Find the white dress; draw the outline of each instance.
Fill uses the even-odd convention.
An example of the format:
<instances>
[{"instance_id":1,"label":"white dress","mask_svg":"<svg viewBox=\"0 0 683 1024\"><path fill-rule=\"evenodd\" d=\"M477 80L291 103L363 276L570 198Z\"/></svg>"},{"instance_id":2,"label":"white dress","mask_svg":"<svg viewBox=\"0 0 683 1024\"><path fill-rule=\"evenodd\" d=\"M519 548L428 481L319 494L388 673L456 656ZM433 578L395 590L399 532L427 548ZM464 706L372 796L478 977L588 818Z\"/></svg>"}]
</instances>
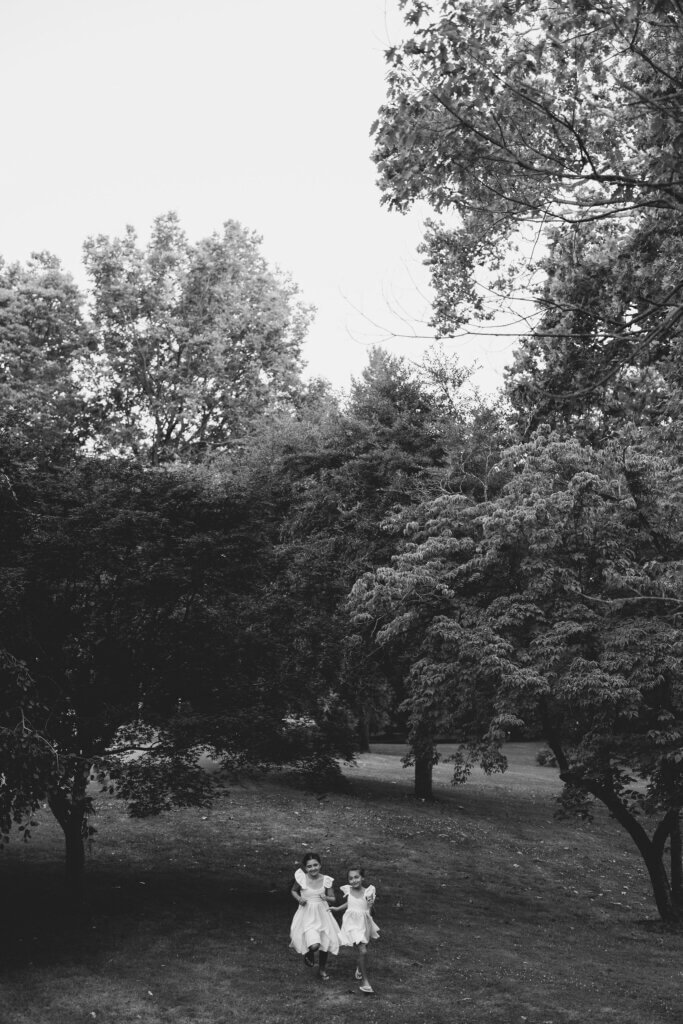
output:
<instances>
[{"instance_id":1,"label":"white dress","mask_svg":"<svg viewBox=\"0 0 683 1024\"><path fill-rule=\"evenodd\" d=\"M323 898L326 889L331 888L334 880L329 875L322 876L320 887L310 888L310 880L303 870L298 869L293 876L301 889L301 897L307 901L298 908L292 921L290 932L290 946L301 954L305 954L311 945L319 944L321 950L337 955L340 944L340 929L330 910L328 903Z\"/></svg>"},{"instance_id":2,"label":"white dress","mask_svg":"<svg viewBox=\"0 0 683 1024\"><path fill-rule=\"evenodd\" d=\"M367 899L376 895L375 887L371 885L366 887L363 895L359 897L354 894L354 890L348 885L342 885L341 892L347 897L348 905L342 919L341 928L341 940L343 945L353 945L359 943L367 943L372 939L379 939L379 929L372 917Z\"/></svg>"}]
</instances>

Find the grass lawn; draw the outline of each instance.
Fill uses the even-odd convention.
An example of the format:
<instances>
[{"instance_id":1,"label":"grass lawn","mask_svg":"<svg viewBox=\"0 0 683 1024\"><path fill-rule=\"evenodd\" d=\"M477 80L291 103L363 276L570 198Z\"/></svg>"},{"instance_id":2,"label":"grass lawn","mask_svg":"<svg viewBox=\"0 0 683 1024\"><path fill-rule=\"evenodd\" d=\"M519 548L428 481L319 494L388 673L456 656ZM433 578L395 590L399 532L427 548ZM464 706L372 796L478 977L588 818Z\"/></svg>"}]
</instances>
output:
<instances>
[{"instance_id":1,"label":"grass lawn","mask_svg":"<svg viewBox=\"0 0 683 1024\"><path fill-rule=\"evenodd\" d=\"M4 1024L233 1024L469 1024L680 1023L683 970L683 935L668 933L658 922L645 871L624 832L603 813L589 826L554 821L553 797L560 791L554 770L536 766L532 745L511 745L509 773L489 778L477 774L463 787L451 788L447 766L436 767L434 803L415 802L396 747L376 747L348 771L349 792L323 795L285 786L282 781L245 782L209 811L180 811L151 821L130 821L116 800L102 800L97 841L88 860L88 910L75 918L64 913L61 901L61 838L47 814L28 845L13 841L0 857L4 913L0 954L0 1021ZM307 849L319 851L339 886L345 864L361 858L378 892L376 915L382 934L368 958L375 997L359 993L350 950L331 960L332 981L323 985L288 947L288 928L296 906L287 891L296 862Z\"/></svg>"}]
</instances>

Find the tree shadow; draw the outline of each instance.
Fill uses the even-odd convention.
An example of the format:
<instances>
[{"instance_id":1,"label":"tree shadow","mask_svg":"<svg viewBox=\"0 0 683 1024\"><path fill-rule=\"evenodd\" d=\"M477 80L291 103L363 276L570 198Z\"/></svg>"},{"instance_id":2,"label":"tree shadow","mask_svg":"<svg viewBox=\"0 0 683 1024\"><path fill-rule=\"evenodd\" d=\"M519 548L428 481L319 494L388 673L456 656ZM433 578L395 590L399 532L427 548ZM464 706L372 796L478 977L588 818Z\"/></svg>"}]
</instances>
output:
<instances>
[{"instance_id":1,"label":"tree shadow","mask_svg":"<svg viewBox=\"0 0 683 1024\"><path fill-rule=\"evenodd\" d=\"M3 914L6 925L0 932L0 963L7 969L99 961L135 935L144 942L148 932L151 943L161 937L214 933L222 935L229 944L233 935L241 941L248 925L257 920L260 928L280 927L290 912L291 900L287 891L269 890L234 873L183 867L124 872L96 865L88 870L83 901L74 905L65 892L62 865L37 864L2 865Z\"/></svg>"}]
</instances>

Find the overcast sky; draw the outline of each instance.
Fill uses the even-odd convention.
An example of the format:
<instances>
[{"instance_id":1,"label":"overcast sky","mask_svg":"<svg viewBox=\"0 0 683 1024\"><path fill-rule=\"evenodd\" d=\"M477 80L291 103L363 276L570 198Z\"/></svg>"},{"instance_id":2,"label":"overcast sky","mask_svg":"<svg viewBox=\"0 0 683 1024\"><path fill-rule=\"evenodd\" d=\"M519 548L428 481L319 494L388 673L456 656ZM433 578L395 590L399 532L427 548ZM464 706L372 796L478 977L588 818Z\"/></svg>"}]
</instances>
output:
<instances>
[{"instance_id":1,"label":"overcast sky","mask_svg":"<svg viewBox=\"0 0 683 1024\"><path fill-rule=\"evenodd\" d=\"M402 216L380 207L368 130L384 97L384 50L399 38L402 25L394 0L13 0L2 0L0 43L0 85L3 95L0 173L0 253L6 260L26 259L32 250L50 250L82 281L81 245L90 234L118 235L131 223L145 241L154 216L175 209L193 242L234 218L263 236L265 257L291 274L318 313L304 352L310 371L343 388L364 367L369 344L381 342L398 354L419 359L423 343L385 339L392 332L425 333L430 304L426 277L417 253L425 210ZM457 343L462 362L482 364L479 381L488 391L500 384L502 367L511 359L511 344L503 338Z\"/></svg>"}]
</instances>

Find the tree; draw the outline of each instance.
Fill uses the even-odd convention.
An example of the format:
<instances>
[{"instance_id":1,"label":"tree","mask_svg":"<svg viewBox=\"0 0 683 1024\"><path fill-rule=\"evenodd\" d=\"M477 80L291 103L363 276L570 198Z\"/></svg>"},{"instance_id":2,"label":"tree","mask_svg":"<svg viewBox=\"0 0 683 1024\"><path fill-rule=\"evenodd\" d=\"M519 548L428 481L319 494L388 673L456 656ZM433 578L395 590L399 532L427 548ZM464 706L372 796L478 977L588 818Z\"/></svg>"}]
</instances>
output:
<instances>
[{"instance_id":1,"label":"tree","mask_svg":"<svg viewBox=\"0 0 683 1024\"><path fill-rule=\"evenodd\" d=\"M468 377L468 371L441 365L438 388L398 359L373 350L362 377L354 383L346 406L317 388L293 415L284 412L264 418L241 453L229 455L229 463L257 483L253 508L265 510L273 545L269 580L258 596L258 621L251 626L261 639L262 650L276 650L271 672L283 691L294 692L304 679L309 692L326 708L326 736L335 719L341 727L351 719L356 723L358 749L367 749L371 730L381 729L396 713L402 686L400 670L350 629L344 600L358 575L390 557L399 542L382 528L387 512L411 502L446 456L441 435L447 433L446 418L453 415L453 396Z\"/></svg>"},{"instance_id":2,"label":"tree","mask_svg":"<svg viewBox=\"0 0 683 1024\"><path fill-rule=\"evenodd\" d=\"M148 246L140 249L135 231L130 227L123 238L93 237L85 243L85 264L92 281L92 316L98 347L90 384L94 402L105 408L107 425L101 441L105 448L131 453L154 465L175 458L196 459L221 449L243 436L254 417L279 403L291 404L301 388L301 346L312 312L298 300L296 287L282 274L269 268L260 251L260 238L232 220L225 223L221 232L190 245L174 213L156 218Z\"/></svg>"},{"instance_id":3,"label":"tree","mask_svg":"<svg viewBox=\"0 0 683 1024\"><path fill-rule=\"evenodd\" d=\"M457 392L469 378L469 372L455 365L442 366L441 393L428 379L396 358L374 348L360 378L353 381L348 403L327 434L314 462L309 462L293 508L291 546L297 548L318 580L318 594L329 593L337 637L335 673L340 677L342 695L357 721L359 750L369 750L370 731L396 718L403 685L401 665L387 661L355 631L350 628L344 600L359 574L389 559L397 548L397 539L382 527L388 512L407 505L421 495L432 473L445 463L446 395ZM449 403L448 416L454 412Z\"/></svg>"},{"instance_id":4,"label":"tree","mask_svg":"<svg viewBox=\"0 0 683 1024\"><path fill-rule=\"evenodd\" d=\"M91 432L90 415L78 385L78 375L89 354L92 341L83 314L84 299L71 276L64 272L57 258L47 253L34 253L25 266L18 263L6 265L0 260L0 437L5 455L24 459L57 457L78 447Z\"/></svg>"},{"instance_id":5,"label":"tree","mask_svg":"<svg viewBox=\"0 0 683 1024\"><path fill-rule=\"evenodd\" d=\"M545 278L537 299L542 318L533 332L521 339L508 375L507 392L527 433L543 422L579 433L599 445L603 436L619 431L624 420L640 424L654 424L679 416L681 399L680 378L681 331L671 318L683 245L683 238L675 219L659 210L640 216L638 226L603 222L549 232L547 255L539 262ZM629 322L634 328L628 341Z\"/></svg>"},{"instance_id":6,"label":"tree","mask_svg":"<svg viewBox=\"0 0 683 1024\"><path fill-rule=\"evenodd\" d=\"M330 704L341 723L352 713L358 724L359 744L367 744L372 715L377 725L383 718L389 697L384 679L358 654L358 638L347 639L348 624L342 604L354 580L362 571L389 556L394 543L379 527L386 510L396 503L405 503L428 466L438 459L440 450L432 399L402 362L379 352L372 353L364 376L354 386L347 409L328 393L300 406L296 417L285 413L263 421L240 456L240 461L259 481L259 501L268 507L273 524L274 547L273 575L259 602L259 620L265 644L277 647L279 654L274 670L281 687L289 690L304 678L311 691Z\"/></svg>"},{"instance_id":7,"label":"tree","mask_svg":"<svg viewBox=\"0 0 683 1024\"><path fill-rule=\"evenodd\" d=\"M512 475L496 499L476 504L461 494L445 494L404 517L411 542L394 563L357 582L353 595L357 617L376 621L377 641L408 656L411 663L410 713L417 733L444 726L458 730L464 746L455 766L455 780L464 780L476 758L490 771L505 768L499 745L511 726L539 728L556 756L568 804L585 812L587 798L600 800L634 840L648 870L658 911L664 920L678 920L683 908L678 820L683 799L683 692L680 686L683 650L680 562L682 551L680 440L677 429L666 438L676 449L666 456L657 454L663 438L632 430L600 452L543 430L528 443L510 448L504 458ZM670 836L674 867L669 878L663 862L665 843ZM650 835L640 817L660 815Z\"/></svg>"},{"instance_id":8,"label":"tree","mask_svg":"<svg viewBox=\"0 0 683 1024\"><path fill-rule=\"evenodd\" d=\"M410 544L393 565L356 584L356 614L375 625L380 639L411 661L409 708L416 736L429 735L444 721L453 723L488 767L503 766L496 749L503 729L522 720L542 728L558 759L571 801L600 798L633 838L647 865L660 915L669 920L680 915L680 723L679 463L681 279L680 72L683 49L683 10L677 0L579 0L561 5L549 0L467 2L404 0L409 37L389 54L388 98L373 129L384 202L400 210L423 198L447 221L429 223L424 249L436 292L434 323L438 334L456 333L475 318L492 318L496 300L531 299L537 311L519 317L525 332L507 386L528 443L512 449L502 463L511 477L502 492L477 503L446 492L396 523L410 533ZM650 837L638 819L640 813L661 815ZM668 879L661 858L670 836L673 868ZM456 773L466 776L471 759L464 755ZM548 423L571 441L546 433Z\"/></svg>"},{"instance_id":9,"label":"tree","mask_svg":"<svg viewBox=\"0 0 683 1024\"><path fill-rule=\"evenodd\" d=\"M0 680L2 680L3 698L0 708L0 763L2 770L0 781L0 842L8 842L12 826L16 824L26 839L30 834L33 814L49 786L57 781L56 759L49 743L32 725L44 710L37 702L32 679L24 664L0 649Z\"/></svg>"},{"instance_id":10,"label":"tree","mask_svg":"<svg viewBox=\"0 0 683 1024\"><path fill-rule=\"evenodd\" d=\"M285 689L276 671L278 647L265 638L259 619L259 598L271 581L272 543L268 517L259 513L253 481L222 475L208 468L145 469L134 462L82 458L37 472L33 466L17 470L3 511L14 521L11 544L3 550L0 595L0 748L4 773L0 782L0 823L4 830L46 798L65 835L67 883L76 899L83 885L84 845L93 808L90 782L112 787L136 815L155 813L173 805L205 805L221 778L205 772L200 759L209 752L227 769L305 761L326 745L330 757L343 754L343 728L336 722L329 728L304 680L295 680ZM316 727L307 733L293 731L287 724L292 717L313 719Z\"/></svg>"},{"instance_id":11,"label":"tree","mask_svg":"<svg viewBox=\"0 0 683 1024\"><path fill-rule=\"evenodd\" d=\"M177 804L204 804L222 777L205 773L200 759L209 752L228 770L265 764L328 762L351 753L345 721L306 677L281 673L287 637L269 635L261 613L279 567L276 552L283 506L261 489L264 468L243 458L246 437L260 416L293 415L321 400L321 384L304 385L300 378L300 343L310 315L288 280L268 267L259 250L259 239L233 222L194 247L188 243L173 214L157 219L149 246L141 251L131 229L124 239L90 239L85 259L94 284L89 321L83 315L84 298L53 256L38 254L26 265L0 268L0 578L0 833L5 839L14 823L27 835L37 802L47 801L64 832L68 888L77 897L83 884L84 840L91 830L93 783L113 788L135 814L149 814Z\"/></svg>"},{"instance_id":12,"label":"tree","mask_svg":"<svg viewBox=\"0 0 683 1024\"><path fill-rule=\"evenodd\" d=\"M397 643L385 642L384 623L394 606L395 586L394 566L402 565L414 545L413 534L424 513L438 522L441 503L487 504L498 495L507 478L502 453L515 437L505 412L498 404L477 400L462 403L460 409L443 423L444 464L426 479L421 494L413 494L413 501L403 508L395 508L386 514L382 529L393 539L396 553L391 566L386 563L366 579L379 581L376 588L372 583L373 605L371 614L365 606L364 586L362 578L353 588L349 602L349 611L354 627L364 638L368 649L375 648L375 656L401 676L401 686L396 688L399 697L397 703L407 723L410 752L405 763L415 765L415 796L426 799L432 798L432 769L439 759L437 737L452 734L453 721L428 699L435 693L428 685L426 701L415 671L415 664L433 608L428 601L422 606L426 617L399 617L399 637Z\"/></svg>"},{"instance_id":13,"label":"tree","mask_svg":"<svg viewBox=\"0 0 683 1024\"><path fill-rule=\"evenodd\" d=\"M643 376L676 378L682 311L680 274L683 188L680 175L682 124L678 95L683 51L683 10L677 0L519 0L401 0L410 34L402 45L388 51L388 94L373 130L383 201L402 211L421 198L448 220L429 225L424 248L436 293L434 324L440 335L456 332L473 319L492 317L491 296L501 296L506 304L522 295L538 303L538 311L519 323L530 335L517 366L518 396L533 429L534 407L541 400L555 410L597 392L596 407L605 406L607 386L630 393L635 405ZM556 289L558 276L572 277L572 286Z\"/></svg>"}]
</instances>

